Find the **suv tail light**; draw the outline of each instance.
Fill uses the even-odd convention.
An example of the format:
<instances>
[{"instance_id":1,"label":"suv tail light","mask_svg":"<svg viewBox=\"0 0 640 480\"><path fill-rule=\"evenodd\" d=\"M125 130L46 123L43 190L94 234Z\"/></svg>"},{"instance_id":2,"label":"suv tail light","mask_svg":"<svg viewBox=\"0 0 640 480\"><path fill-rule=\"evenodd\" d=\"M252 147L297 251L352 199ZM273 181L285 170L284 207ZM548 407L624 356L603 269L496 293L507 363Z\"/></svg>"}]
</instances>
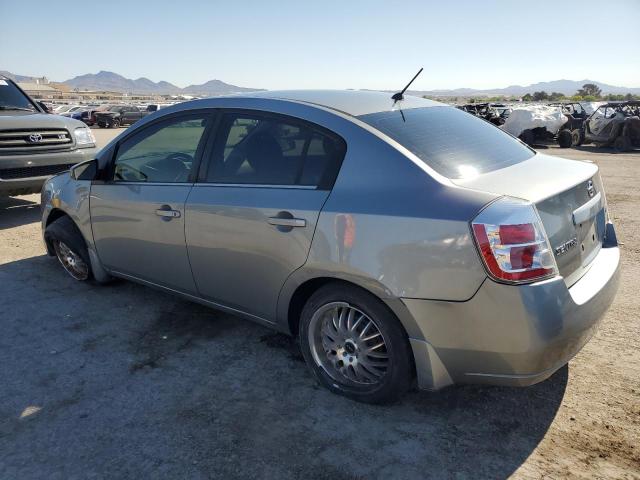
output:
<instances>
[{"instance_id":1,"label":"suv tail light","mask_svg":"<svg viewBox=\"0 0 640 480\"><path fill-rule=\"evenodd\" d=\"M558 271L544 228L535 208L532 204L515 198L504 197L487 206L472 222L472 229L477 246L486 268L491 277L498 281L510 283L528 283L557 275Z\"/></svg>"}]
</instances>

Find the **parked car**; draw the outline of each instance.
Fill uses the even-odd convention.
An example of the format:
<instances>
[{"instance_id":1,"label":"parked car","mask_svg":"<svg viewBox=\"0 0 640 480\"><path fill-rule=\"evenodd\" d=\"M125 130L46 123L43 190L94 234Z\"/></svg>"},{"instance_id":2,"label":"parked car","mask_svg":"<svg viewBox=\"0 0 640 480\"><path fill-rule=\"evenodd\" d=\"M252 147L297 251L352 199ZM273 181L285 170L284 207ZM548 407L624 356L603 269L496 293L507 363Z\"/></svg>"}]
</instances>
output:
<instances>
[{"instance_id":1,"label":"parked car","mask_svg":"<svg viewBox=\"0 0 640 480\"><path fill-rule=\"evenodd\" d=\"M456 107L462 110L484 119L497 126L503 125L511 112L511 108L503 104L485 103L473 103Z\"/></svg>"},{"instance_id":2,"label":"parked car","mask_svg":"<svg viewBox=\"0 0 640 480\"><path fill-rule=\"evenodd\" d=\"M597 165L542 155L487 122L449 106L419 98L360 91L306 91L302 92L263 92L182 103L145 118L117 137L93 159L47 181L42 193L42 228L47 249L75 280L105 283L113 276L136 281L298 336L304 357L315 377L331 391L368 403L394 400L411 386L416 375L419 388L436 390L458 382L524 386L542 381L572 358L590 338L617 291L620 255Z\"/></svg>"},{"instance_id":3,"label":"parked car","mask_svg":"<svg viewBox=\"0 0 640 480\"><path fill-rule=\"evenodd\" d=\"M62 104L60 105L56 105L51 113L58 114L62 115L61 114L65 113L75 106L74 105Z\"/></svg>"},{"instance_id":4,"label":"parked car","mask_svg":"<svg viewBox=\"0 0 640 480\"><path fill-rule=\"evenodd\" d=\"M624 102L613 102L602 105L584 122L584 138L585 142L592 142L601 147L608 146L612 146L618 151L623 152L635 147L640 147L640 101L626 101Z\"/></svg>"},{"instance_id":5,"label":"parked car","mask_svg":"<svg viewBox=\"0 0 640 480\"><path fill-rule=\"evenodd\" d=\"M584 139L584 135L583 124L588 115L586 110L580 102L557 102L548 104L547 106L560 108L568 121L562 125L557 133L556 138L558 145L563 148L567 148L581 145Z\"/></svg>"},{"instance_id":6,"label":"parked car","mask_svg":"<svg viewBox=\"0 0 640 480\"><path fill-rule=\"evenodd\" d=\"M131 125L150 113L152 112L148 110L140 110L137 106L129 105L113 105L108 110L95 112L96 121L97 125L102 128L118 128L123 125Z\"/></svg>"},{"instance_id":7,"label":"parked car","mask_svg":"<svg viewBox=\"0 0 640 480\"><path fill-rule=\"evenodd\" d=\"M85 112L82 112L79 119L85 123L86 125L91 126L95 125L97 122L96 113L108 110L111 107L108 105L93 105L88 108Z\"/></svg>"},{"instance_id":8,"label":"parked car","mask_svg":"<svg viewBox=\"0 0 640 480\"><path fill-rule=\"evenodd\" d=\"M0 196L18 195L39 192L46 178L51 175L67 170L73 165L95 157L95 140L90 130L81 122L60 116L48 114L40 103L34 101L14 82L8 78L0 76Z\"/></svg>"},{"instance_id":9,"label":"parked car","mask_svg":"<svg viewBox=\"0 0 640 480\"><path fill-rule=\"evenodd\" d=\"M558 137L559 133L569 121L568 117L561 107L536 104L528 105L514 106L512 110L500 128L517 137L529 146L537 145L555 141Z\"/></svg>"}]
</instances>

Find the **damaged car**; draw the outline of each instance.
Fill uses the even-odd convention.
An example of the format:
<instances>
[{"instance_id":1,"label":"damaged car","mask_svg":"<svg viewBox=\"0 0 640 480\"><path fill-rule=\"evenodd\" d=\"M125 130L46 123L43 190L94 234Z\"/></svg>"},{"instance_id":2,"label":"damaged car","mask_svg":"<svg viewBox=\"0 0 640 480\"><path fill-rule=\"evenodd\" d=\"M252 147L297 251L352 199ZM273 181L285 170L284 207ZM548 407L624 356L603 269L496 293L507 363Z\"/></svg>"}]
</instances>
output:
<instances>
[{"instance_id":1,"label":"damaged car","mask_svg":"<svg viewBox=\"0 0 640 480\"><path fill-rule=\"evenodd\" d=\"M104 283L115 277L137 282L237 315L296 337L311 373L330 391L364 402L377 403L393 401L414 385L430 391L465 383L524 386L543 381L573 358L591 338L618 290L620 254L597 164L542 155L487 122L447 105L408 95L366 91L305 91L257 92L185 102L146 117L122 133L92 159L48 180L42 190L42 231L47 250L75 280ZM256 365L256 373L273 366Z\"/></svg>"},{"instance_id":2,"label":"damaged car","mask_svg":"<svg viewBox=\"0 0 640 480\"><path fill-rule=\"evenodd\" d=\"M556 106L540 105L521 105L513 108L508 117L500 128L523 141L526 144L531 146L555 141L559 132L568 121L567 115L563 112L562 108Z\"/></svg>"},{"instance_id":3,"label":"damaged car","mask_svg":"<svg viewBox=\"0 0 640 480\"><path fill-rule=\"evenodd\" d=\"M561 109L563 114L567 117L567 122L563 124L557 134L557 141L559 146L563 148L568 148L574 146L578 146L582 144L584 140L584 133L583 126L585 119L589 116L584 106L578 102L561 102L559 103L551 103L547 105L553 107L557 107Z\"/></svg>"},{"instance_id":4,"label":"damaged car","mask_svg":"<svg viewBox=\"0 0 640 480\"><path fill-rule=\"evenodd\" d=\"M613 146L616 151L623 152L640 147L640 101L627 101L623 102L611 102L600 106L584 123L584 141L592 143L599 147Z\"/></svg>"},{"instance_id":5,"label":"damaged car","mask_svg":"<svg viewBox=\"0 0 640 480\"><path fill-rule=\"evenodd\" d=\"M477 117L482 118L497 126L503 125L508 117L512 109L509 106L501 104L485 103L473 103L464 105L456 107Z\"/></svg>"}]
</instances>

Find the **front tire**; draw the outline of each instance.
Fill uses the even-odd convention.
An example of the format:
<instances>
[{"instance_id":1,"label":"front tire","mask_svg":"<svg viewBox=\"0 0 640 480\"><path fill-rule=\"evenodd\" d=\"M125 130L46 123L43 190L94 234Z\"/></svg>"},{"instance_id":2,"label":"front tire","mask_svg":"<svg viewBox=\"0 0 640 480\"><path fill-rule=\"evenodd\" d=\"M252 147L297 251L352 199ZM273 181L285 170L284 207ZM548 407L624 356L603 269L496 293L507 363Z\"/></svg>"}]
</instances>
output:
<instances>
[{"instance_id":1,"label":"front tire","mask_svg":"<svg viewBox=\"0 0 640 480\"><path fill-rule=\"evenodd\" d=\"M395 315L375 296L358 288L338 283L332 283L321 288L310 297L302 311L299 336L302 353L308 365L320 383L331 391L357 401L368 403L388 403L397 399L410 388L413 380L413 365L410 347L406 333Z\"/></svg>"},{"instance_id":2,"label":"front tire","mask_svg":"<svg viewBox=\"0 0 640 480\"><path fill-rule=\"evenodd\" d=\"M557 138L558 139L558 143L561 148L567 148L571 147L573 142L572 139L572 132L569 130L565 129L560 131Z\"/></svg>"},{"instance_id":3,"label":"front tire","mask_svg":"<svg viewBox=\"0 0 640 480\"><path fill-rule=\"evenodd\" d=\"M45 231L45 239L53 251L59 262L67 273L76 280L81 281L89 281L92 277L91 265L89 254L84 239L74 223L69 217L63 216L50 224Z\"/></svg>"}]
</instances>

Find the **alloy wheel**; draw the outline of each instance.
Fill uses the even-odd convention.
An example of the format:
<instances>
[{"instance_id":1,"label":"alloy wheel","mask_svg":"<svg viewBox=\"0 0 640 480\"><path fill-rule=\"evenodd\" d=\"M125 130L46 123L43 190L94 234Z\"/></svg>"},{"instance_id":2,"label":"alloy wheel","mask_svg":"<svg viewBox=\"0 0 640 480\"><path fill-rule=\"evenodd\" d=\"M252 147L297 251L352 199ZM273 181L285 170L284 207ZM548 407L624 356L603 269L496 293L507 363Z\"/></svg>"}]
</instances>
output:
<instances>
[{"instance_id":1,"label":"alloy wheel","mask_svg":"<svg viewBox=\"0 0 640 480\"><path fill-rule=\"evenodd\" d=\"M59 261L63 267L74 279L82 281L87 279L89 276L89 268L87 264L80 255L75 252L67 245L63 242L56 239L53 243L55 253Z\"/></svg>"},{"instance_id":2,"label":"alloy wheel","mask_svg":"<svg viewBox=\"0 0 640 480\"><path fill-rule=\"evenodd\" d=\"M385 339L380 329L373 319L357 308L345 302L333 302L318 308L311 318L308 335L308 339L312 355L317 365L323 369L331 378L343 384L369 387L380 383L389 368L391 360Z\"/></svg>"}]
</instances>

